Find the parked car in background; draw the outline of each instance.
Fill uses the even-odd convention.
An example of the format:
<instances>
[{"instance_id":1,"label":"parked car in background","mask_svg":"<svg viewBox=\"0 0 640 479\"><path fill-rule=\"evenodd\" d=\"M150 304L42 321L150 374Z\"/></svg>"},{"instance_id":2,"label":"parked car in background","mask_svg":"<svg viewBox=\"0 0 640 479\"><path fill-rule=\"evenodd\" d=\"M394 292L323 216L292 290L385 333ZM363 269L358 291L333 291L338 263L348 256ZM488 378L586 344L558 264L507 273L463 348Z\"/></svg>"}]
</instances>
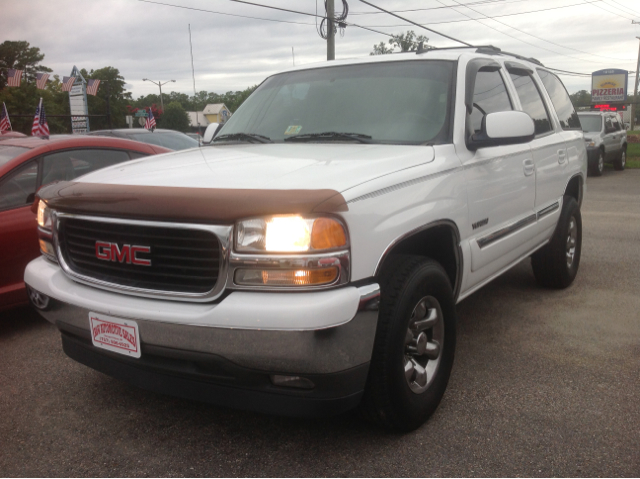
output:
<instances>
[{"instance_id":1,"label":"parked car in background","mask_svg":"<svg viewBox=\"0 0 640 479\"><path fill-rule=\"evenodd\" d=\"M616 170L624 170L626 163L627 139L626 129L621 123L619 116L614 112L591 111L578 113L582 127L587 149L589 174L595 176L601 176L604 169L604 162L611 162Z\"/></svg>"},{"instance_id":2,"label":"parked car in background","mask_svg":"<svg viewBox=\"0 0 640 479\"><path fill-rule=\"evenodd\" d=\"M36 193L40 186L61 180L72 180L82 175L113 164L171 151L165 148L134 141L112 138L63 135L53 136L49 140L31 137L19 139L8 139L0 143L0 311L28 302L23 276L27 263L39 255L36 214L30 210Z\"/></svg>"},{"instance_id":3,"label":"parked car in background","mask_svg":"<svg viewBox=\"0 0 640 479\"><path fill-rule=\"evenodd\" d=\"M7 131L9 132L4 132L0 134L0 140L14 139L17 138L25 138L28 136L20 132L14 131Z\"/></svg>"},{"instance_id":4,"label":"parked car in background","mask_svg":"<svg viewBox=\"0 0 640 479\"><path fill-rule=\"evenodd\" d=\"M184 133L191 138L196 139L194 140L198 141L199 145L202 146L202 136L198 133Z\"/></svg>"},{"instance_id":5,"label":"parked car in background","mask_svg":"<svg viewBox=\"0 0 640 479\"><path fill-rule=\"evenodd\" d=\"M160 146L174 150L182 150L200 146L200 142L197 140L188 136L184 133L173 130L161 129L156 129L152 131L140 128L133 128L131 129L122 129L100 130L92 131L86 135L93 136L97 135L124 138Z\"/></svg>"}]
</instances>

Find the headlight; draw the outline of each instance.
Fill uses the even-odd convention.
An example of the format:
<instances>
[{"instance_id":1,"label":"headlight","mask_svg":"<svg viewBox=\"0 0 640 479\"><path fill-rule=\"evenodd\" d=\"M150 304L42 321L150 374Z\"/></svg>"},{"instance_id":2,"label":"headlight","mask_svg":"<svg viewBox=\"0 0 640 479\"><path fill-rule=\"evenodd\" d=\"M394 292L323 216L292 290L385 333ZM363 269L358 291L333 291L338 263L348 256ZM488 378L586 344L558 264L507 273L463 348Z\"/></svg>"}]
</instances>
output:
<instances>
[{"instance_id":1,"label":"headlight","mask_svg":"<svg viewBox=\"0 0 640 479\"><path fill-rule=\"evenodd\" d=\"M587 141L586 144L588 147L595 147L596 145L597 144L593 141Z\"/></svg>"},{"instance_id":2,"label":"headlight","mask_svg":"<svg viewBox=\"0 0 640 479\"><path fill-rule=\"evenodd\" d=\"M48 230L52 230L52 224L51 211L41 199L38 204L37 219L38 225L42 228Z\"/></svg>"},{"instance_id":3,"label":"headlight","mask_svg":"<svg viewBox=\"0 0 640 479\"><path fill-rule=\"evenodd\" d=\"M327 217L313 218L305 218L295 215L243 220L236 225L236 248L238 252L287 253L316 252L347 247L347 236L344 226L336 219Z\"/></svg>"}]
</instances>

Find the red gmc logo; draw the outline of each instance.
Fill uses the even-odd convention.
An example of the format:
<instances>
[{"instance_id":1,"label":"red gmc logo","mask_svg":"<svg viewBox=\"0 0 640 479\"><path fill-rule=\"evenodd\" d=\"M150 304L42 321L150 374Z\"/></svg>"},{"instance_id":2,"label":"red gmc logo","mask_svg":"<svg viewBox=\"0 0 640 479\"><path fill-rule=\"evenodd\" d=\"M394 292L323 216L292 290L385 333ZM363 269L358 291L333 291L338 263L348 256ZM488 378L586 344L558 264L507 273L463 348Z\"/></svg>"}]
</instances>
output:
<instances>
[{"instance_id":1,"label":"red gmc logo","mask_svg":"<svg viewBox=\"0 0 640 479\"><path fill-rule=\"evenodd\" d=\"M115 243L96 241L95 246L96 257L101 260L146 266L151 266L151 260L137 257L138 253L150 253L151 248L147 246L125 245L121 248Z\"/></svg>"}]
</instances>

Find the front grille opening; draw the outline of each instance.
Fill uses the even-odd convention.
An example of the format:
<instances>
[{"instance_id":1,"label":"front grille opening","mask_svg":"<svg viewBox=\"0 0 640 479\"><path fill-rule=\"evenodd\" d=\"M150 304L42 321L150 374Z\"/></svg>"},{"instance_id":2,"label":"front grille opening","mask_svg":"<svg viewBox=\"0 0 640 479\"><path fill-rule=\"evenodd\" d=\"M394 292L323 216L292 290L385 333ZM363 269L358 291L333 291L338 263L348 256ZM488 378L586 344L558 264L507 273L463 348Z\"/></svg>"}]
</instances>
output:
<instances>
[{"instance_id":1,"label":"front grille opening","mask_svg":"<svg viewBox=\"0 0 640 479\"><path fill-rule=\"evenodd\" d=\"M62 218L58 233L58 239L64 260L75 273L95 279L127 287L168 292L205 294L213 289L217 281L220 268L220 244L215 234L203 230L169 227L110 223L74 218ZM103 244L117 244L119 251L124 251L127 246L149 247L151 252L140 254L140 258L151 262L150 266L131 263L132 257L125 253L119 258L99 259L96 249L96 242Z\"/></svg>"}]
</instances>

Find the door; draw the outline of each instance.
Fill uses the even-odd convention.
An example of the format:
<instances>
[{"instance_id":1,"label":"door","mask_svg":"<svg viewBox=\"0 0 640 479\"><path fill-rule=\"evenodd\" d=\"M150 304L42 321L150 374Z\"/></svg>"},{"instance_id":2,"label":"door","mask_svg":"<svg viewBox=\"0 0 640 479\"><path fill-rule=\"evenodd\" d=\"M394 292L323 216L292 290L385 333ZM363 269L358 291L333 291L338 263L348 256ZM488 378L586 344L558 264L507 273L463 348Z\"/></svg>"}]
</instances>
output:
<instances>
[{"instance_id":1,"label":"door","mask_svg":"<svg viewBox=\"0 0 640 479\"><path fill-rule=\"evenodd\" d=\"M38 164L37 160L32 160L9 173L0 181L0 309L27 301L27 296L24 287L23 276L26 265L39 255L39 249L37 233L36 216L30 208L35 196L38 172Z\"/></svg>"},{"instance_id":2,"label":"door","mask_svg":"<svg viewBox=\"0 0 640 479\"><path fill-rule=\"evenodd\" d=\"M521 254L520 250L531 233L528 227L535 223L535 215L533 211L535 196L535 168L529 144L522 144L482 148L477 150L473 156L463 162L467 185L469 215L473 230L471 241L471 283L478 283L507 266ZM485 71L481 70L477 73L473 98L473 111L468 120L468 131L479 132L484 115L494 112L513 110L513 104L507 92L502 70Z\"/></svg>"},{"instance_id":3,"label":"door","mask_svg":"<svg viewBox=\"0 0 640 479\"><path fill-rule=\"evenodd\" d=\"M540 211L558 202L566 186L566 176L562 171L567 168L568 159L565 144L561 134L561 129L556 130L551 119L550 110L551 106L545 104L541 91L542 86L536 81L532 71L514 63L508 64L509 72L522 110L532 117L535 127L535 137L530 145L535 167L535 212Z\"/></svg>"}]
</instances>

